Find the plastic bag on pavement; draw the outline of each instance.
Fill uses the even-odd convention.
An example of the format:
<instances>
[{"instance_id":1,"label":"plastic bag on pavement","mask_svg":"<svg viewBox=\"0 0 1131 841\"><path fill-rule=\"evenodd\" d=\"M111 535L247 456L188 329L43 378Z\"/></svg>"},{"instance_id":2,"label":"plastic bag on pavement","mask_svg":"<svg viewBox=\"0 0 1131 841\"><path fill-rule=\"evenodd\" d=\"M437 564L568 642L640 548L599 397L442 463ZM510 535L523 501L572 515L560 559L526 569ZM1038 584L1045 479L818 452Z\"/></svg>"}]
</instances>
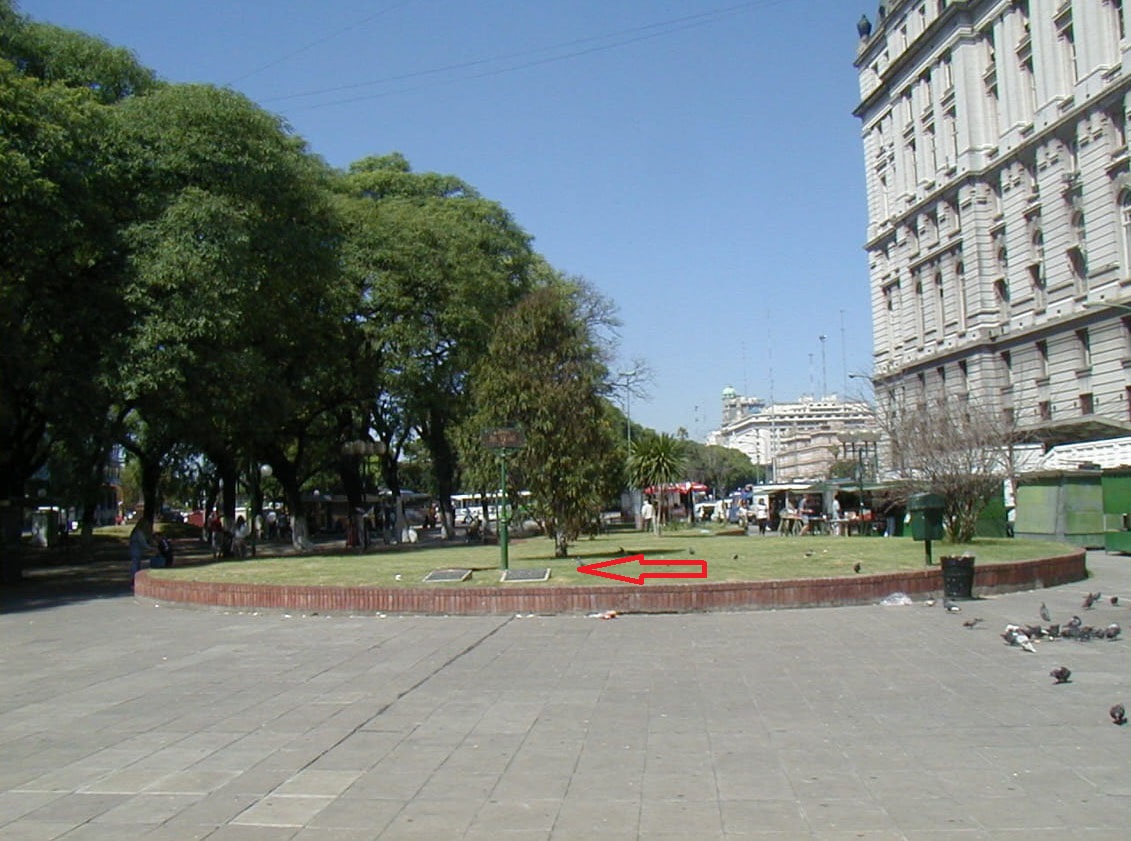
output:
<instances>
[{"instance_id":1,"label":"plastic bag on pavement","mask_svg":"<svg viewBox=\"0 0 1131 841\"><path fill-rule=\"evenodd\" d=\"M912 600L907 594L900 592L894 592L880 601L880 604L884 606L908 606L913 604Z\"/></svg>"}]
</instances>

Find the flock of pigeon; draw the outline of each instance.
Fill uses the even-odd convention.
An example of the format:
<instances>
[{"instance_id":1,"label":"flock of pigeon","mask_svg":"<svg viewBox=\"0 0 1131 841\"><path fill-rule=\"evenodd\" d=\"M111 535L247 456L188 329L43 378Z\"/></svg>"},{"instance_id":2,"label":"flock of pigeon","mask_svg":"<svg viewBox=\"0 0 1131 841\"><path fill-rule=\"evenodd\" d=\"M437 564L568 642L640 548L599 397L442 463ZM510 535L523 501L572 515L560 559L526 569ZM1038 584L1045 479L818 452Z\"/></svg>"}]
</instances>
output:
<instances>
[{"instance_id":1,"label":"flock of pigeon","mask_svg":"<svg viewBox=\"0 0 1131 841\"><path fill-rule=\"evenodd\" d=\"M1122 628L1116 621L1103 625L1085 624L1079 615L1073 615L1067 622L1054 624L1046 604L1042 602L1039 612L1043 624L1027 625L1007 624L1001 636L1005 643L1031 653L1036 653L1035 641L1070 639L1079 642L1089 642L1093 640L1115 640L1122 634ZM1071 670L1061 664L1048 673L1054 680L1054 685L1070 684ZM1122 703L1110 707L1109 714L1113 723L1121 726L1127 723L1126 711ZM1093 610L1103 597L1101 592L1089 593L1083 598L1082 611ZM944 600L944 608L949 612L959 612L962 607L950 600ZM972 629L985 620L978 617L963 622L964 627ZM1111 595L1107 602L1113 606L1119 606L1119 596Z\"/></svg>"}]
</instances>

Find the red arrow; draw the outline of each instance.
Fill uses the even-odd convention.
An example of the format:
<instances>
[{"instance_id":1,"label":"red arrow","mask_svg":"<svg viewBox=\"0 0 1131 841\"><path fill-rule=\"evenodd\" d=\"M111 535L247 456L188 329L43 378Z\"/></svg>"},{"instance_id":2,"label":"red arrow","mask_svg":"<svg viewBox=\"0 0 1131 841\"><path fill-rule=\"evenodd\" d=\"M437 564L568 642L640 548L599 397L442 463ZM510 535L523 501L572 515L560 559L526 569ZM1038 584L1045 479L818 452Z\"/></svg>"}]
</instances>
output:
<instances>
[{"instance_id":1,"label":"red arrow","mask_svg":"<svg viewBox=\"0 0 1131 841\"><path fill-rule=\"evenodd\" d=\"M645 560L643 553L630 556L580 566L576 569L579 573L588 574L643 586L646 578L707 578L707 562L703 560L669 560L663 559ZM645 566L695 566L699 569L694 572L656 572L640 571L636 577L605 571L605 568L633 562Z\"/></svg>"}]
</instances>

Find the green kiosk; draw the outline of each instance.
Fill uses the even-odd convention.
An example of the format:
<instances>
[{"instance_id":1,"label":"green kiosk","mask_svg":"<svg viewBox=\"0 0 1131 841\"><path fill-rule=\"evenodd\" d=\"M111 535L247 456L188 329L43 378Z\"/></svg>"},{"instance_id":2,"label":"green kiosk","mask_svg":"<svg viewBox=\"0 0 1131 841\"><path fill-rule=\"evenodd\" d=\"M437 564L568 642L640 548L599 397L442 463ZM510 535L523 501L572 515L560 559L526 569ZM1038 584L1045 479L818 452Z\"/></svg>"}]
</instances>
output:
<instances>
[{"instance_id":1,"label":"green kiosk","mask_svg":"<svg viewBox=\"0 0 1131 841\"><path fill-rule=\"evenodd\" d=\"M1102 471L1101 479L1103 510L1103 528L1104 548L1109 552L1131 553L1131 468L1121 467Z\"/></svg>"}]
</instances>

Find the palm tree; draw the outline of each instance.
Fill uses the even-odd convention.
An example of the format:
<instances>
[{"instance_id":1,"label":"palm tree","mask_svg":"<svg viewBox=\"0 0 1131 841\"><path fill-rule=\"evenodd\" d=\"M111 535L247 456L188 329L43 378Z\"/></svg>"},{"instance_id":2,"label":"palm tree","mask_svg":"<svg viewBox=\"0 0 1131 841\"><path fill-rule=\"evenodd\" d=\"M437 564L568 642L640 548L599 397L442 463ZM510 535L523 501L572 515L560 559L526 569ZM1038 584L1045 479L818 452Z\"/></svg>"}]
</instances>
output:
<instances>
[{"instance_id":1,"label":"palm tree","mask_svg":"<svg viewBox=\"0 0 1131 841\"><path fill-rule=\"evenodd\" d=\"M640 438L633 442L630 460L630 475L634 486L644 489L650 486L658 488L679 480L684 468L684 449L683 442L665 433ZM662 500L655 512L653 519L655 533L659 535L662 506Z\"/></svg>"}]
</instances>

